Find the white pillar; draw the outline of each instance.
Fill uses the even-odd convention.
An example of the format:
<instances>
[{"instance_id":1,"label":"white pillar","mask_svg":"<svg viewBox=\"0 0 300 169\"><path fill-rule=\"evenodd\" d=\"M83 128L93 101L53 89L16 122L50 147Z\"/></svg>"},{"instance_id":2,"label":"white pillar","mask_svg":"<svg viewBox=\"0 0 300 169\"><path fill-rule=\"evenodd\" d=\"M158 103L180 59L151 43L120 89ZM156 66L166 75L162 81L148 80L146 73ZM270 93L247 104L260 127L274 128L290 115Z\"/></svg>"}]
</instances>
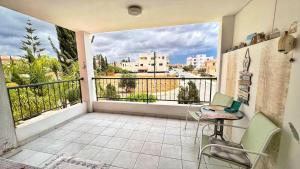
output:
<instances>
[{"instance_id":1,"label":"white pillar","mask_svg":"<svg viewBox=\"0 0 300 169\"><path fill-rule=\"evenodd\" d=\"M16 147L17 143L17 141L12 113L10 105L9 99L5 82L5 78L1 61L1 57L0 60L0 155L4 153L6 151L14 147Z\"/></svg>"},{"instance_id":2,"label":"white pillar","mask_svg":"<svg viewBox=\"0 0 300 169\"><path fill-rule=\"evenodd\" d=\"M92 102L96 100L96 98L94 84L92 77L94 76L93 69L93 59L91 47L91 35L88 33L82 31L78 31L77 33L76 31L76 37L77 49L79 66L80 76L84 79L81 82L82 100L87 103L87 112L93 112Z\"/></svg>"}]
</instances>

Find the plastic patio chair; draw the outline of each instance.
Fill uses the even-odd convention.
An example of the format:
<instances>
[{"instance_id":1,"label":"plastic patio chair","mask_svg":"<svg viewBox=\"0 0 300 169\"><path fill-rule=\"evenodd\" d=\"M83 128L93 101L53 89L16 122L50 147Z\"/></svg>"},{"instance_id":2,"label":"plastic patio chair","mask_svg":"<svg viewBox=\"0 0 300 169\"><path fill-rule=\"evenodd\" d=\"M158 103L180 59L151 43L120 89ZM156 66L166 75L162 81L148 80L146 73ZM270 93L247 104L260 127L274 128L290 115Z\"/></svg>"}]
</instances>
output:
<instances>
[{"instance_id":1,"label":"plastic patio chair","mask_svg":"<svg viewBox=\"0 0 300 169\"><path fill-rule=\"evenodd\" d=\"M246 130L243 135L240 143L236 143L232 142L219 140L215 138L209 136L203 135L204 129L207 125L203 127L202 132L202 138L200 143L200 147L198 156L199 160L198 169L200 169L201 161L203 155L223 161L224 161L242 168L251 169L255 168L258 161L261 156L268 156L264 153L272 137L280 131L280 128L279 128L265 116L261 113L257 113L251 120L248 128L238 126L228 125L224 124L224 126Z\"/></svg>"},{"instance_id":2,"label":"plastic patio chair","mask_svg":"<svg viewBox=\"0 0 300 169\"><path fill-rule=\"evenodd\" d=\"M196 143L196 139L197 139L200 122L212 122L201 118L201 113L200 111L202 106L208 106L206 105L202 105L199 109L198 111L194 111L191 109L193 105L199 105L199 103L195 104L196 103L191 103L188 107L188 108L186 112L186 116L185 129L186 130L188 118L189 115L198 122L197 126L196 135L195 133L195 138L194 142ZM211 103L208 105L215 105L219 106L230 107L233 101L233 98L229 96L223 94L219 92L216 92L214 96Z\"/></svg>"}]
</instances>

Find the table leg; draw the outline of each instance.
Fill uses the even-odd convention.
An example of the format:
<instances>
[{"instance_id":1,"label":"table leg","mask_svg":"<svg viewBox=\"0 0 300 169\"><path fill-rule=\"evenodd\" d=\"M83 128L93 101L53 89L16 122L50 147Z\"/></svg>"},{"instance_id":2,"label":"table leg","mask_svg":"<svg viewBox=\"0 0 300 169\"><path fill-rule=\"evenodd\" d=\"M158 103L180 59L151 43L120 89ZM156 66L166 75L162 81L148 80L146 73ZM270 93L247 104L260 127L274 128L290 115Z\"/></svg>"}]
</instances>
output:
<instances>
[{"instance_id":1,"label":"table leg","mask_svg":"<svg viewBox=\"0 0 300 169\"><path fill-rule=\"evenodd\" d=\"M224 120L220 119L219 118L216 122L214 129L214 132L213 137L214 135L216 139L219 135L221 139L225 141L224 137L223 136L223 132L224 128L223 123L224 125Z\"/></svg>"}]
</instances>

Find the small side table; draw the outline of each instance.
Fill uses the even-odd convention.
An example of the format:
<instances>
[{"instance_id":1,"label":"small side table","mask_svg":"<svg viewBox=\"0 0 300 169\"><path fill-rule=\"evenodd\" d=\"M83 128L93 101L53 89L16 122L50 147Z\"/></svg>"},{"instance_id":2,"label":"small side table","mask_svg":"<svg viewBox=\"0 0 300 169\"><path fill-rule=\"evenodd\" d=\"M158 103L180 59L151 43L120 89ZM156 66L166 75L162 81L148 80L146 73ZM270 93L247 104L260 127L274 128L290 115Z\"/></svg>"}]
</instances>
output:
<instances>
[{"instance_id":1,"label":"small side table","mask_svg":"<svg viewBox=\"0 0 300 169\"><path fill-rule=\"evenodd\" d=\"M244 117L244 113L240 111L234 113L230 113L225 111L224 110L225 107L221 106L204 106L200 108L200 118L206 120L210 120L215 121L214 132L215 133L211 136L215 136L216 139L219 135L222 140L225 140L223 136L224 125L224 121L227 120L231 120L231 121L235 120L239 120L243 118Z\"/></svg>"}]
</instances>

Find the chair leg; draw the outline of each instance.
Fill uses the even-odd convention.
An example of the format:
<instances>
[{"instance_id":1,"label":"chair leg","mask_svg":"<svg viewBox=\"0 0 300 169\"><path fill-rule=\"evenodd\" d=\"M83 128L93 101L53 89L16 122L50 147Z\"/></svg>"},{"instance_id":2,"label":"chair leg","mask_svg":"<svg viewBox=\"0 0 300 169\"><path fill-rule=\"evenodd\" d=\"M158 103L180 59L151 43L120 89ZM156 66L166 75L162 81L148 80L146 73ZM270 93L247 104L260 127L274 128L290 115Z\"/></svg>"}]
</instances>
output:
<instances>
[{"instance_id":1,"label":"chair leg","mask_svg":"<svg viewBox=\"0 0 300 169\"><path fill-rule=\"evenodd\" d=\"M190 113L186 113L185 124L185 131L187 126L187 122L188 114Z\"/></svg>"},{"instance_id":2,"label":"chair leg","mask_svg":"<svg viewBox=\"0 0 300 169\"><path fill-rule=\"evenodd\" d=\"M197 128L195 136L194 144L196 144L196 140L198 136L198 132L200 124L200 117L198 120Z\"/></svg>"},{"instance_id":3,"label":"chair leg","mask_svg":"<svg viewBox=\"0 0 300 169\"><path fill-rule=\"evenodd\" d=\"M200 155L201 156L197 155L201 158L199 158L198 169L200 169L202 157L202 152L199 151Z\"/></svg>"}]
</instances>

